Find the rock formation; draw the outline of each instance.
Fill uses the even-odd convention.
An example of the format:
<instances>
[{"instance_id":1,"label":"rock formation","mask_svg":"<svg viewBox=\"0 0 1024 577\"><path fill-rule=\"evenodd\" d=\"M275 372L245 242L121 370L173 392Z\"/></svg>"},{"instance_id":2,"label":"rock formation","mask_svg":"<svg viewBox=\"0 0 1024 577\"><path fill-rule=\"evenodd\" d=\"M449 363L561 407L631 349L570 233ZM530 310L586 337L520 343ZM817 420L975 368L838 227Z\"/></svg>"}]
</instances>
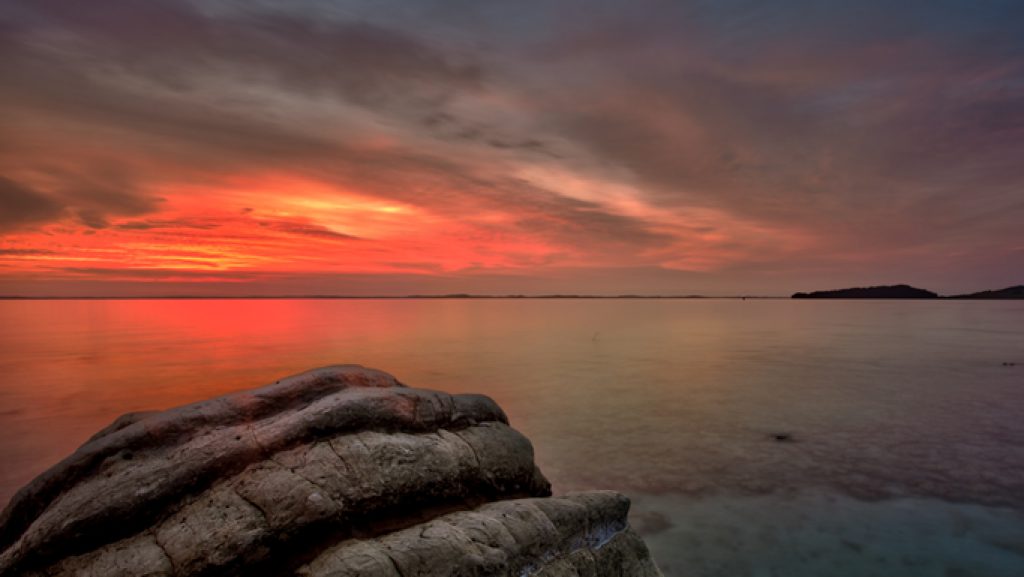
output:
<instances>
[{"instance_id":1,"label":"rock formation","mask_svg":"<svg viewBox=\"0 0 1024 577\"><path fill-rule=\"evenodd\" d=\"M92 438L77 451L18 492L0 518L0 575L5 577L232 576L377 576L592 575L660 576L641 540L626 524L628 500L613 492L594 492L551 498L549 485L535 465L530 441L511 428L502 410L490 398L407 388L388 374L355 366L335 366L304 373L267 386L165 411L124 415Z\"/></svg>"}]
</instances>

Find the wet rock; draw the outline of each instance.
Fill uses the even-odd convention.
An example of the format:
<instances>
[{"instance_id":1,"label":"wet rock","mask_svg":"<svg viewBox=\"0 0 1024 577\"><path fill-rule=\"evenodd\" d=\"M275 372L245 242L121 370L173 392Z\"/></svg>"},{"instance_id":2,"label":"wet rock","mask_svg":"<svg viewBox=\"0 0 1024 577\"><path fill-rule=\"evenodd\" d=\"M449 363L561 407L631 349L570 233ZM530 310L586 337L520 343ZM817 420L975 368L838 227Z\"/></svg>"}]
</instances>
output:
<instances>
[{"instance_id":1,"label":"wet rock","mask_svg":"<svg viewBox=\"0 0 1024 577\"><path fill-rule=\"evenodd\" d=\"M125 415L20 491L0 517L0 575L94 576L317 575L658 575L643 543L627 526L628 500L614 493L590 493L547 499L551 488L534 463L531 443L510 427L502 410L490 398L407 388L388 374L356 366L336 366L307 372L260 389L238 393L166 411Z\"/></svg>"}]
</instances>

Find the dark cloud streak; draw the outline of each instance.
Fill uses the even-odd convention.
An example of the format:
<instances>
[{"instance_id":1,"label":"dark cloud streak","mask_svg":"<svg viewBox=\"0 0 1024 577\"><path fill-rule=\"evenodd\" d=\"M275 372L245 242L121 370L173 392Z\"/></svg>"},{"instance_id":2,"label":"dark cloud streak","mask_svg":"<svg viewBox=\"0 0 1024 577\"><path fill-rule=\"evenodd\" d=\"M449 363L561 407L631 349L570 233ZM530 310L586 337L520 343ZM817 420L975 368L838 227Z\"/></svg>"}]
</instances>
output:
<instances>
[{"instance_id":1,"label":"dark cloud streak","mask_svg":"<svg viewBox=\"0 0 1024 577\"><path fill-rule=\"evenodd\" d=\"M8 231L55 219L63 212L63 207L57 202L51 198L11 180L0 176L0 232Z\"/></svg>"},{"instance_id":2,"label":"dark cloud streak","mask_svg":"<svg viewBox=\"0 0 1024 577\"><path fill-rule=\"evenodd\" d=\"M360 240L359 237L338 232L323 226L314 224L284 220L261 220L258 225L277 231L290 234L335 240Z\"/></svg>"}]
</instances>

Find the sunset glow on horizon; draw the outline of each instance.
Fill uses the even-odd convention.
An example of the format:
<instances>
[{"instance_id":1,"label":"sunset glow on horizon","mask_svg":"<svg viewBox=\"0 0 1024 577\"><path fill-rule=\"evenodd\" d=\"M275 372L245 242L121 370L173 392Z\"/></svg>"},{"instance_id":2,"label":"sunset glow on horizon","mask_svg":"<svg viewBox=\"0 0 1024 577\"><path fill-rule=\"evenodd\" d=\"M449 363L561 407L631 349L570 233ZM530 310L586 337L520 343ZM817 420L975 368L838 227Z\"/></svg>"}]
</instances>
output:
<instances>
[{"instance_id":1,"label":"sunset glow on horizon","mask_svg":"<svg viewBox=\"0 0 1024 577\"><path fill-rule=\"evenodd\" d=\"M361 3L118 0L96 4L57 0L13 0L0 9L0 294L26 296L520 293L785 294L796 290L905 282L949 293L1018 285L1024 265L1024 162L1024 16L1015 4L861 5L812 11L798 1L763 7L736 3L609 3L582 12L573 2L457 4L448 1Z\"/></svg>"}]
</instances>

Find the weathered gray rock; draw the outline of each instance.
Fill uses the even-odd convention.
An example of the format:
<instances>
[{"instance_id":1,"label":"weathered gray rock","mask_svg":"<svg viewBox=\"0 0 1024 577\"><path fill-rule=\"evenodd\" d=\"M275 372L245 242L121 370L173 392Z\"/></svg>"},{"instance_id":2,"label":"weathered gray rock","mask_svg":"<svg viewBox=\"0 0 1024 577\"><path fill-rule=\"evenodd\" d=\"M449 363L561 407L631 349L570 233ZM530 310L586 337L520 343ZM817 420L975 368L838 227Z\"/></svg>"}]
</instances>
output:
<instances>
[{"instance_id":1,"label":"weathered gray rock","mask_svg":"<svg viewBox=\"0 0 1024 577\"><path fill-rule=\"evenodd\" d=\"M591 576L618 575L644 577L660 575L640 538L628 528L625 522L629 501L618 493L602 491L542 499L524 499L494 502L469 511L451 513L417 526L368 540L346 540L330 548L296 572L303 577L397 577L424 576L541 575L548 577L586 575Z\"/></svg>"},{"instance_id":2,"label":"weathered gray rock","mask_svg":"<svg viewBox=\"0 0 1024 577\"><path fill-rule=\"evenodd\" d=\"M355 366L337 366L311 371L264 387L166 411L125 415L88 441L78 451L19 491L0 518L0 575L78 576L349 575L657 575L644 544L626 525L627 499L614 493L595 493L548 499L549 485L534 464L530 441L509 427L502 410L488 398L408 388L386 373Z\"/></svg>"}]
</instances>

